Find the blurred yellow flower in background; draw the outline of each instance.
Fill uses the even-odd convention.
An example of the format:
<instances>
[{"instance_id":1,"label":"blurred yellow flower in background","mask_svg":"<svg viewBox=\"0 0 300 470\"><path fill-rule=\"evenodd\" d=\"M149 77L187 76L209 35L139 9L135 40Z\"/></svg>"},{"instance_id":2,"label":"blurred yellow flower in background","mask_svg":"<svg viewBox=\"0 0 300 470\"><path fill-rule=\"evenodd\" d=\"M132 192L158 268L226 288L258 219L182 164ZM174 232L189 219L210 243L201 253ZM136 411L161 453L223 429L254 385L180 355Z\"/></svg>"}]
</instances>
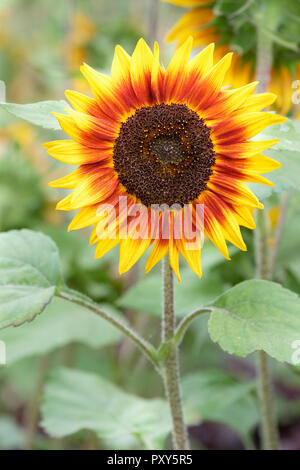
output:
<instances>
[{"instance_id":1,"label":"blurred yellow flower in background","mask_svg":"<svg viewBox=\"0 0 300 470\"><path fill-rule=\"evenodd\" d=\"M227 40L228 32L222 29L222 24L217 22L218 16L214 11L217 3L215 0L210 2L203 0L161 0L161 1L183 7L193 7L186 12L182 16L169 32L167 36L167 41L170 42L176 41L178 47L191 35L194 40L194 47L207 45L212 42L216 42L216 55L217 59L231 50L230 44L226 44ZM295 67L289 67L283 63L279 64L275 63L272 68L268 91L275 93L277 95L277 99L273 109L283 114L287 114L293 110L292 96L294 91L292 85L294 80L300 77L299 69L300 61L297 67L298 74ZM244 85L255 79L255 49L251 57L241 55L238 51L235 55L232 62L232 66L225 79L225 83L229 86L235 87ZM296 110L296 117L300 117L300 111Z\"/></svg>"},{"instance_id":2,"label":"blurred yellow flower in background","mask_svg":"<svg viewBox=\"0 0 300 470\"><path fill-rule=\"evenodd\" d=\"M70 20L70 24L69 31L65 39L66 54L65 55L67 62L68 67L72 70L74 69L78 69L84 61L88 61L88 57L87 46L94 37L96 33L96 25L86 14L81 11L75 11L71 16Z\"/></svg>"}]
</instances>

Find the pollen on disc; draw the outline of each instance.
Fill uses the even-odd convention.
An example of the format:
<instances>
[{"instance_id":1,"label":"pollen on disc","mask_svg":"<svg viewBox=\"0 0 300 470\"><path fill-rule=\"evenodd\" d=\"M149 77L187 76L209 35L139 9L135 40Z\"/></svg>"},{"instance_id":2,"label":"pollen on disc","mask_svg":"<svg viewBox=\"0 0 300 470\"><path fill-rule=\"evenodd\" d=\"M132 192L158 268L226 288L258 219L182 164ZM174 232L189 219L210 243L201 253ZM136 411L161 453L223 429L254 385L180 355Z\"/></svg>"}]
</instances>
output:
<instances>
[{"instance_id":1,"label":"pollen on disc","mask_svg":"<svg viewBox=\"0 0 300 470\"><path fill-rule=\"evenodd\" d=\"M135 195L141 202L147 206L154 204L166 204L170 206L174 204L184 205L196 199L205 190L215 162L215 154L210 136L210 130L196 112L181 104L162 104L143 107L138 110L122 124L118 137L115 142L113 155L114 167L118 174L120 181L129 194Z\"/></svg>"}]
</instances>

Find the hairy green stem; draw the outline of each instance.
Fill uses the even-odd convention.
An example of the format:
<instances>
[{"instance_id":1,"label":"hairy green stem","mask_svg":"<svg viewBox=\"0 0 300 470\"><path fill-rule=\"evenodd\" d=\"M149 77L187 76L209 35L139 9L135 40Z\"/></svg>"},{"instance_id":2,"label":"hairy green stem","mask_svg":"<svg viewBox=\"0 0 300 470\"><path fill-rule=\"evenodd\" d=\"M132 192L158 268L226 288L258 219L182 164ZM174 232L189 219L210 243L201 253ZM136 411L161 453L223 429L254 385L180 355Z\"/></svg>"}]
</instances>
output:
<instances>
[{"instance_id":1,"label":"hairy green stem","mask_svg":"<svg viewBox=\"0 0 300 470\"><path fill-rule=\"evenodd\" d=\"M261 424L261 432L262 448L266 450L274 450L278 449L278 430L273 405L273 395L271 374L269 366L269 359L266 353L262 350L257 352L257 385L260 408ZM257 91L262 93L267 91L270 79L271 70L273 59L273 47L271 39L264 32L265 25L264 19L267 12L265 11L257 25L257 51L256 58L257 62L256 69L256 78L259 82ZM271 272L269 245L268 246L269 229L266 211L257 213L257 227L255 236L256 246L256 254L257 278L268 280L272 277ZM278 12L277 5L272 6L270 1L270 22L275 31L278 18Z\"/></svg>"},{"instance_id":2,"label":"hairy green stem","mask_svg":"<svg viewBox=\"0 0 300 470\"><path fill-rule=\"evenodd\" d=\"M258 43L256 70L256 80L260 82L257 86L257 92L263 93L267 91L270 80L272 63L272 42L267 38L262 29L259 26L257 29L257 45Z\"/></svg>"},{"instance_id":3,"label":"hairy green stem","mask_svg":"<svg viewBox=\"0 0 300 470\"><path fill-rule=\"evenodd\" d=\"M265 450L278 450L278 436L277 425L273 408L273 395L271 375L269 368L269 359L266 353L262 350L257 352L257 385L260 409L261 425L261 432L262 448ZM270 276L269 248L268 245L268 226L265 212L259 212L257 215L257 227L255 236L256 246L256 252L257 278L268 280Z\"/></svg>"},{"instance_id":4,"label":"hairy green stem","mask_svg":"<svg viewBox=\"0 0 300 470\"><path fill-rule=\"evenodd\" d=\"M195 310L196 311L192 312L184 317L179 324L176 329L174 338L177 345L181 345L180 344L183 339L185 333L191 322L201 314L210 313L214 310L216 310L212 307L203 307L203 308Z\"/></svg>"},{"instance_id":5,"label":"hairy green stem","mask_svg":"<svg viewBox=\"0 0 300 470\"><path fill-rule=\"evenodd\" d=\"M184 420L182 405L180 386L178 347L175 343L174 337L175 333L174 297L173 274L169 261L169 257L165 256L163 260L163 304L162 327L162 344L168 344L166 355L163 361L163 373L166 396L168 400L172 419L173 429L173 445L176 450L186 450L189 448L187 432Z\"/></svg>"},{"instance_id":6,"label":"hairy green stem","mask_svg":"<svg viewBox=\"0 0 300 470\"><path fill-rule=\"evenodd\" d=\"M267 215L267 211L258 211L256 215L256 224L255 237L256 271L256 277L260 279L268 280L270 277L270 249L268 241L269 235L269 229Z\"/></svg>"},{"instance_id":7,"label":"hairy green stem","mask_svg":"<svg viewBox=\"0 0 300 470\"><path fill-rule=\"evenodd\" d=\"M267 355L264 351L259 351L257 360L258 366L258 391L259 395L262 418L261 430L264 449L270 450L274 450L278 449L278 432L272 405L272 389L271 376L269 368L269 359ZM268 228L266 218L261 218L258 224L259 229L257 244L257 276L263 279L268 279L272 281L274 269L284 225L287 210L291 192L287 191L284 197L281 208L275 233L275 241L271 253L268 247Z\"/></svg>"},{"instance_id":8,"label":"hairy green stem","mask_svg":"<svg viewBox=\"0 0 300 470\"><path fill-rule=\"evenodd\" d=\"M272 280L273 274L278 253L281 239L287 212L291 196L291 191L286 191L283 198L282 204L278 218L275 232L275 236L273 248L270 256L269 271L270 280Z\"/></svg>"},{"instance_id":9,"label":"hairy green stem","mask_svg":"<svg viewBox=\"0 0 300 470\"><path fill-rule=\"evenodd\" d=\"M159 4L160 0L152 0L151 7L150 5L149 24L149 36L153 42L153 43L158 40L158 25L159 13L158 15L159 9Z\"/></svg>"},{"instance_id":10,"label":"hairy green stem","mask_svg":"<svg viewBox=\"0 0 300 470\"><path fill-rule=\"evenodd\" d=\"M258 376L258 393L260 402L261 418L261 429L263 448L265 450L278 450L278 435L276 423L273 409L271 375L269 365L269 356L262 350L257 352Z\"/></svg>"}]
</instances>

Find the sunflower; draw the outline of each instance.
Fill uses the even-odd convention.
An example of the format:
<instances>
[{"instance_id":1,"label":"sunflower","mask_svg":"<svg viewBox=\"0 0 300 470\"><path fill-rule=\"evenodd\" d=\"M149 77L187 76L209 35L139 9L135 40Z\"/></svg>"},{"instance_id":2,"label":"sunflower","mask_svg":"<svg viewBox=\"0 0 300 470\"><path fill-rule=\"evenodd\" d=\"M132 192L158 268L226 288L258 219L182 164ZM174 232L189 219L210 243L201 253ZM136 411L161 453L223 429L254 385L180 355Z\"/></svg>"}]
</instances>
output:
<instances>
[{"instance_id":1,"label":"sunflower","mask_svg":"<svg viewBox=\"0 0 300 470\"><path fill-rule=\"evenodd\" d=\"M194 40L194 47L206 45L212 42L216 43L219 39L219 35L216 27L212 23L216 17L213 11L215 1L199 0L161 0L161 1L183 7L194 7L187 11L174 26L169 33L166 40L169 42L177 41L178 45L180 45L186 41L187 37L192 36Z\"/></svg>"},{"instance_id":2,"label":"sunflower","mask_svg":"<svg viewBox=\"0 0 300 470\"><path fill-rule=\"evenodd\" d=\"M247 250L240 231L240 225L253 229L255 225L252 215L254 208L263 209L262 205L245 184L246 181L274 185L260 175L280 167L279 163L259 153L275 144L278 140L258 141L249 140L268 125L283 122L284 118L274 114L259 111L274 101L275 95L268 93L254 95L255 82L235 90L222 89L225 75L230 66L232 53L225 55L217 64L213 65L214 44L209 45L190 61L190 55L193 42L190 37L176 52L165 70L160 64L158 44L151 51L143 39L139 41L132 55L128 55L120 46L116 47L110 77L103 74L84 64L81 69L92 90L94 99L74 91L66 91L66 96L74 109L67 109L68 115L56 114L58 121L71 140L59 140L44 144L51 156L63 162L80 166L70 174L49 184L54 187L74 189L72 193L58 203L57 209L69 211L79 209L68 230L79 229L93 225L91 244L97 243L95 257L101 257L115 246L120 245L119 273L127 272L148 249L152 248L146 263L146 273L168 253L171 266L180 281L179 254L183 256L195 273L201 276L201 237L203 232L229 260L226 239L242 250ZM186 207L193 235L182 230ZM198 205L204 210L204 227L197 215Z\"/></svg>"},{"instance_id":3,"label":"sunflower","mask_svg":"<svg viewBox=\"0 0 300 470\"><path fill-rule=\"evenodd\" d=\"M297 68L299 71L300 62L295 71L295 73L291 73L290 69L286 65L282 65L277 68L272 68L270 80L268 88L269 91L275 93L277 97L276 104L276 110L283 114L288 114L293 106L293 94L295 91L293 84L299 74L297 72ZM297 113L294 117L297 118Z\"/></svg>"}]
</instances>

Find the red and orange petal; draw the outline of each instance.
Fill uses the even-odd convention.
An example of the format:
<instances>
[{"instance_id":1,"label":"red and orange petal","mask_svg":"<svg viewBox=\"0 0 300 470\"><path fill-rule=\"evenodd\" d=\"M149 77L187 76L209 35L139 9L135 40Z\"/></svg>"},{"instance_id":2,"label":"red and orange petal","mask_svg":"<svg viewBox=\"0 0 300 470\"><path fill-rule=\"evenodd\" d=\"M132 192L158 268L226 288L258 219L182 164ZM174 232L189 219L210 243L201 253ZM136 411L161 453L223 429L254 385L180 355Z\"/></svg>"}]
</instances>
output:
<instances>
[{"instance_id":1,"label":"red and orange petal","mask_svg":"<svg viewBox=\"0 0 300 470\"><path fill-rule=\"evenodd\" d=\"M96 256L100 257L120 243L120 272L127 272L151 246L151 250L146 266L146 273L168 253L173 270L179 278L179 252L193 270L201 277L200 240L198 236L194 249L188 249L188 241L184 237L176 238L172 232L169 240L157 238L151 232L146 239L135 238L129 232L124 240L119 233L134 220L134 215L129 217L119 203L119 195L126 196L129 208L139 201L122 186L114 169L113 160L114 143L124 122L139 108L164 103L176 103L185 104L199 115L211 129L211 136L216 154L216 162L206 188L192 204L204 204L204 231L225 257L229 258L226 240L245 250L239 226L256 227L251 214L253 209L263 207L252 192L246 187L245 182L258 182L272 185L261 174L270 172L280 166L277 162L262 155L263 151L276 143L276 139L262 142L249 140L267 126L285 120L282 116L259 111L275 99L271 93L253 95L256 83L251 83L236 90L223 88L232 58L230 53L214 64L213 54L214 48L211 44L189 62L192 41L190 37L176 52L168 67L164 70L159 61L159 49L156 43L153 54L142 38L131 57L120 46L116 47L111 77L106 76L85 65L81 68L92 89L94 98L67 90L66 95L74 109L68 111L68 115L57 114L61 127L72 139L50 142L45 145L50 155L62 162L80 166L74 172L50 184L60 188L72 188L73 192L58 203L57 208L61 210L80 209L69 227L70 231L92 225L91 243L97 243ZM177 227L180 214L171 214L171 225ZM113 227L114 210L120 216L117 226ZM107 215L98 212L105 204L110 208ZM144 224L151 216L150 208L143 220ZM115 239L108 237L116 228ZM195 227L200 233L202 227Z\"/></svg>"}]
</instances>

